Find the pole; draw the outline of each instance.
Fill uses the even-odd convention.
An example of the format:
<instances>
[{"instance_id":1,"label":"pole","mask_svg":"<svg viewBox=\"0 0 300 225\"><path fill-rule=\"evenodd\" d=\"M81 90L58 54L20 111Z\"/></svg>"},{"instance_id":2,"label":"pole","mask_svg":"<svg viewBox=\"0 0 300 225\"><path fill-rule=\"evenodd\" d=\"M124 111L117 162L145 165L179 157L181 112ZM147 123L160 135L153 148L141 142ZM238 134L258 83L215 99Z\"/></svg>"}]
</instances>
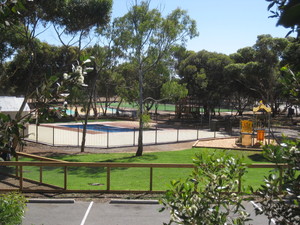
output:
<instances>
[{"instance_id":1,"label":"pole","mask_svg":"<svg viewBox=\"0 0 300 225\"><path fill-rule=\"evenodd\" d=\"M107 148L109 148L109 129L107 129Z\"/></svg>"},{"instance_id":2,"label":"pole","mask_svg":"<svg viewBox=\"0 0 300 225\"><path fill-rule=\"evenodd\" d=\"M157 133L158 129L156 125L155 136L155 144L157 144Z\"/></svg>"},{"instance_id":3,"label":"pole","mask_svg":"<svg viewBox=\"0 0 300 225\"><path fill-rule=\"evenodd\" d=\"M55 133L54 126L53 127L53 133L52 131L53 135L53 147L55 143L55 136L54 138Z\"/></svg>"}]
</instances>

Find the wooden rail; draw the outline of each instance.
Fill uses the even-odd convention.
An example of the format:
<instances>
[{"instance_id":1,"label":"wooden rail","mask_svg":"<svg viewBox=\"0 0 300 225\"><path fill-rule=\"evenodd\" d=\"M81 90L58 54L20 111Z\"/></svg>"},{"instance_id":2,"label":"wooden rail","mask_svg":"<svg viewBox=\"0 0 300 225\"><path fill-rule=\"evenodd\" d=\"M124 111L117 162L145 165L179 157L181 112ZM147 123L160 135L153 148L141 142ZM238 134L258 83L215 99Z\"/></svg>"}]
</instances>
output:
<instances>
[{"instance_id":1,"label":"wooden rail","mask_svg":"<svg viewBox=\"0 0 300 225\"><path fill-rule=\"evenodd\" d=\"M16 177L19 181L19 191L26 192L85 192L89 193L94 192L112 192L116 193L120 192L124 193L143 192L151 192L149 193L164 192L162 191L153 191L153 168L193 168L196 166L193 164L181 164L151 163L123 163L103 162L99 163L85 162L73 162L57 161L52 161L26 162L14 161L4 162L0 162L0 166L15 166L19 169L19 173ZM62 188L52 189L51 190L47 189L35 189L28 189L24 188L24 172L23 167L27 166L40 167L40 168L47 167L61 167L65 169L63 170L64 176L64 185ZM95 167L106 168L106 190L74 190L68 189L68 167ZM111 168L149 168L149 189L147 190L130 191L126 190L111 190ZM279 166L282 169L288 166L285 164L276 165L274 164L253 164L249 165L245 165L249 168L275 168ZM43 171L44 170L40 169L40 184L43 184ZM238 192L242 191L241 190L241 178L240 176L238 188ZM0 189L0 191L10 191L7 189ZM278 175L282 176L282 172Z\"/></svg>"}]
</instances>

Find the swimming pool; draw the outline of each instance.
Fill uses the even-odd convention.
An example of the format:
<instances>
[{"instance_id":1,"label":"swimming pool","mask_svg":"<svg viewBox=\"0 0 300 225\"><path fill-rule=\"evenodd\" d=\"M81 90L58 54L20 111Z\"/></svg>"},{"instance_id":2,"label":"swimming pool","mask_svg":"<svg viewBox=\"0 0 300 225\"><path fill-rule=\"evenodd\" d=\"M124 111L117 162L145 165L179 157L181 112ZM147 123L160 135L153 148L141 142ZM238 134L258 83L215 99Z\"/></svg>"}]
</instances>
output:
<instances>
[{"instance_id":1,"label":"swimming pool","mask_svg":"<svg viewBox=\"0 0 300 225\"><path fill-rule=\"evenodd\" d=\"M107 125L99 124L87 124L87 130L97 131L108 132L131 132L135 130L134 128L127 128L111 126ZM79 124L75 124L77 125L72 124L74 125L62 125L60 126L72 128L83 129L83 126L85 125Z\"/></svg>"}]
</instances>

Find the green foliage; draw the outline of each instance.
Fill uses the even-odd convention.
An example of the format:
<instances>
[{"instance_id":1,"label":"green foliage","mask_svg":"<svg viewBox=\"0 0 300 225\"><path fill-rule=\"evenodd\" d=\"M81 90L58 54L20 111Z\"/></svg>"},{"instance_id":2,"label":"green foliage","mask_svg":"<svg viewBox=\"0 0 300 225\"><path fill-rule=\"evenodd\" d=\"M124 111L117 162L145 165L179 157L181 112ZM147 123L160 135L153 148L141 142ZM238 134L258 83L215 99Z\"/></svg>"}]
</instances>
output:
<instances>
[{"instance_id":1,"label":"green foliage","mask_svg":"<svg viewBox=\"0 0 300 225\"><path fill-rule=\"evenodd\" d=\"M273 15L269 17L276 18L278 18L278 22L277 25L281 25L287 28L291 28L291 31L286 35L288 35L292 32L297 32L299 38L300 34L300 4L298 0L265 0L271 3L270 4L269 3L268 10L270 10L272 14Z\"/></svg>"},{"instance_id":2,"label":"green foliage","mask_svg":"<svg viewBox=\"0 0 300 225\"><path fill-rule=\"evenodd\" d=\"M194 96L201 100L204 106L205 110L205 115L208 116L210 112L208 108L212 109L216 107L218 103L224 96L228 95L227 83L225 80L225 75L224 70L225 66L229 65L233 61L228 56L219 53L202 50L196 53L187 54L189 55L179 62L178 69L178 73L181 78L181 82L186 83L189 95Z\"/></svg>"},{"instance_id":3,"label":"green foliage","mask_svg":"<svg viewBox=\"0 0 300 225\"><path fill-rule=\"evenodd\" d=\"M167 191L161 202L164 206L161 210L170 209L171 217L169 224L173 222L180 224L210 225L217 224L245 224L245 222L249 220L249 216L244 209L242 205L242 196L238 193L232 193L238 191L238 185L239 181L245 172L245 168L242 164L241 160L228 155L217 155L213 154L206 158L201 155L197 155L194 161L195 167L192 174L184 181L179 180L171 182L171 189Z\"/></svg>"},{"instance_id":4,"label":"green foliage","mask_svg":"<svg viewBox=\"0 0 300 225\"><path fill-rule=\"evenodd\" d=\"M12 225L21 224L22 220L23 217L25 213L26 203L26 198L22 195L20 193L16 193L12 192L13 193L4 194L0 195L0 224L3 225Z\"/></svg>"},{"instance_id":5,"label":"green foliage","mask_svg":"<svg viewBox=\"0 0 300 225\"><path fill-rule=\"evenodd\" d=\"M299 88L300 84L300 72L298 72L294 73L288 66L286 67L282 67L281 70L283 72L283 76L279 79L282 84L283 84L284 88L284 90L283 90L287 95L288 96L292 98L294 103L299 105L300 101L300 92Z\"/></svg>"},{"instance_id":6,"label":"green foliage","mask_svg":"<svg viewBox=\"0 0 300 225\"><path fill-rule=\"evenodd\" d=\"M187 96L188 92L188 91L185 84L182 85L177 82L178 81L172 80L171 81L164 83L162 87L161 92L162 98L165 98L174 102L174 103L178 101L178 100Z\"/></svg>"},{"instance_id":7,"label":"green foliage","mask_svg":"<svg viewBox=\"0 0 300 225\"><path fill-rule=\"evenodd\" d=\"M300 153L299 149L300 145L300 141L285 140L281 146L264 146L264 156L267 157L270 161L275 162L278 166L276 170L271 172L269 176L265 177L265 184L258 189L254 193L260 197L258 201L261 205L262 211L257 210L256 214L264 214L268 216L269 220L274 219L276 220L276 224L299 224L300 218ZM280 167L279 163L285 163L289 166L285 168ZM278 171L280 171L279 176L274 174Z\"/></svg>"},{"instance_id":8,"label":"green foliage","mask_svg":"<svg viewBox=\"0 0 300 225\"><path fill-rule=\"evenodd\" d=\"M1 113L0 114L0 149L3 150L7 151L14 155L17 147L19 145L23 145L21 130L25 130L24 123L27 121L24 119L20 121L14 120L8 115Z\"/></svg>"},{"instance_id":9,"label":"green foliage","mask_svg":"<svg viewBox=\"0 0 300 225\"><path fill-rule=\"evenodd\" d=\"M142 116L142 120L144 124L144 128L149 128L150 126L149 122L150 124L151 119L150 115L146 113L145 112Z\"/></svg>"}]
</instances>

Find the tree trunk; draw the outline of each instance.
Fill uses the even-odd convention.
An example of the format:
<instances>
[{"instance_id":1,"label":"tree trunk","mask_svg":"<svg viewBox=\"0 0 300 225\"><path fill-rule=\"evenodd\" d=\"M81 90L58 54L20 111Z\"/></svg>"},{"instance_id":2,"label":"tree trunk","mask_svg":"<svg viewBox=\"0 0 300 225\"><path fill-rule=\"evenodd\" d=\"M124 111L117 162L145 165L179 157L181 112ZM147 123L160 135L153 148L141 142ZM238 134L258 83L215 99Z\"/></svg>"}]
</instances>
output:
<instances>
[{"instance_id":1,"label":"tree trunk","mask_svg":"<svg viewBox=\"0 0 300 225\"><path fill-rule=\"evenodd\" d=\"M89 99L87 107L87 111L85 115L84 125L83 130L82 140L81 147L81 152L84 152L86 139L86 129L89 115L91 107L92 102L93 100L93 96L95 92L96 83L97 75L96 65L94 63L94 69L92 73L92 77L90 85L91 85L90 93L89 95Z\"/></svg>"},{"instance_id":2,"label":"tree trunk","mask_svg":"<svg viewBox=\"0 0 300 225\"><path fill-rule=\"evenodd\" d=\"M81 150L81 152L84 152L86 139L86 131L88 119L90 110L90 108L92 100L92 94L91 92L87 108L87 111L85 115L84 122L82 137Z\"/></svg>"},{"instance_id":3,"label":"tree trunk","mask_svg":"<svg viewBox=\"0 0 300 225\"><path fill-rule=\"evenodd\" d=\"M138 72L139 78L139 129L138 144L138 148L136 152L136 156L142 156L143 152L143 75L142 70L140 67Z\"/></svg>"}]
</instances>

